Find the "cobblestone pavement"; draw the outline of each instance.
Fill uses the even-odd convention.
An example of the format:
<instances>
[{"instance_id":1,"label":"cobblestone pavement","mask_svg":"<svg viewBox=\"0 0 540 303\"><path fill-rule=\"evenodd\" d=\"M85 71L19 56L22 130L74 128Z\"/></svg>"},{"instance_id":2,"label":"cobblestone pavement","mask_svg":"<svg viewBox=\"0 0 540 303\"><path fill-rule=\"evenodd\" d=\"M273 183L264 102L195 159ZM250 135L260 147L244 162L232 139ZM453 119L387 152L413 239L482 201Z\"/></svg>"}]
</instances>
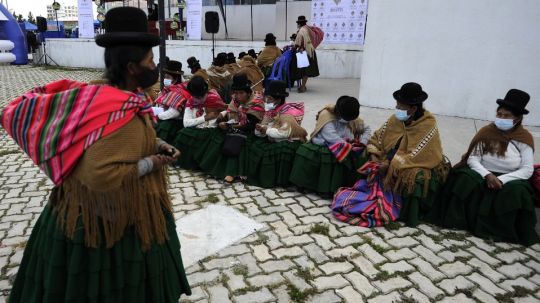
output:
<instances>
[{"instance_id":1,"label":"cobblestone pavement","mask_svg":"<svg viewBox=\"0 0 540 303\"><path fill-rule=\"evenodd\" d=\"M181 302L423 302L540 302L540 244L529 248L503 243L490 243L464 232L447 230L424 224L415 229L396 224L383 228L360 228L339 222L331 216L328 206L330 201L311 194L302 194L291 189L262 189L237 183L232 186L226 186L199 173L170 169L170 192L175 198L174 212L177 219L213 203L232 206L257 221L266 224L266 228L187 268L188 278L193 289L193 296L181 299ZM17 271L27 239L45 203L52 184L20 150L4 132L0 131L0 303L5 300ZM33 86L67 76L81 80L99 77L99 72L0 66L0 108L8 100Z\"/></svg>"}]
</instances>

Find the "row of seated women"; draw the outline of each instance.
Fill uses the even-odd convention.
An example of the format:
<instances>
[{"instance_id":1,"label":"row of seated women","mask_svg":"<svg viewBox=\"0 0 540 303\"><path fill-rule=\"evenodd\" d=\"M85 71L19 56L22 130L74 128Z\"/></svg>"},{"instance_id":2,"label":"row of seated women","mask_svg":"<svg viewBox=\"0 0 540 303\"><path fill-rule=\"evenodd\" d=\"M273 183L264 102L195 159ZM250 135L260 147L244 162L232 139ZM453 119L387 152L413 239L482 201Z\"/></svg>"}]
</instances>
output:
<instances>
[{"instance_id":1,"label":"row of seated women","mask_svg":"<svg viewBox=\"0 0 540 303\"><path fill-rule=\"evenodd\" d=\"M354 97L342 96L334 104L326 106L318 113L315 129L307 143L307 133L301 126L304 110L303 103L286 103L287 85L281 81L272 81L264 94L253 93L252 84L244 74L238 74L233 78L231 103L225 104L201 77L196 77L161 95L155 102L164 109L177 103L183 114L161 137L173 143L182 153L178 164L181 168L199 170L230 183L239 180L261 187L295 186L325 195L334 195L331 209L336 218L351 224L370 227L383 225L399 219L410 226L416 226L421 220L447 227L466 229L481 237L529 245L538 242L532 188L528 181L533 172L533 137L521 124L529 96L524 92L513 89L498 104L496 122L479 130L462 161L452 168L444 155L435 117L422 106L428 96L417 83L406 83L393 94L396 104L396 112L372 135L370 130L359 117L359 103Z\"/></svg>"}]
</instances>

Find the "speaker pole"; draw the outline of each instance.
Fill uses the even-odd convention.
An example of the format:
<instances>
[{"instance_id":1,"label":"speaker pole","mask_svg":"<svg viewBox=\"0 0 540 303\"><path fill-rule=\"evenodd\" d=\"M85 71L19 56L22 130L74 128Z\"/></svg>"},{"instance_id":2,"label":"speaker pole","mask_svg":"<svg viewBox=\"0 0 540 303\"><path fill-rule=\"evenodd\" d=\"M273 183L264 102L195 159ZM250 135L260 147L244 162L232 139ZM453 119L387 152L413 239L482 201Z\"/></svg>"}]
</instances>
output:
<instances>
[{"instance_id":1,"label":"speaker pole","mask_svg":"<svg viewBox=\"0 0 540 303\"><path fill-rule=\"evenodd\" d=\"M214 33L212 33L212 49L213 61L215 58L215 44Z\"/></svg>"},{"instance_id":2,"label":"speaker pole","mask_svg":"<svg viewBox=\"0 0 540 303\"><path fill-rule=\"evenodd\" d=\"M284 40L288 41L287 40L288 34L287 30L288 18L288 0L286 0L285 3L285 33Z\"/></svg>"},{"instance_id":3,"label":"speaker pole","mask_svg":"<svg viewBox=\"0 0 540 303\"><path fill-rule=\"evenodd\" d=\"M158 11L159 29L160 39L159 50L160 82L160 89L162 90L164 86L164 76L163 69L166 64L166 47L165 43L166 39L166 32L165 15L164 0L158 0Z\"/></svg>"},{"instance_id":4,"label":"speaker pole","mask_svg":"<svg viewBox=\"0 0 540 303\"><path fill-rule=\"evenodd\" d=\"M253 32L253 0L250 0L250 4L251 16L251 41L254 41Z\"/></svg>"}]
</instances>

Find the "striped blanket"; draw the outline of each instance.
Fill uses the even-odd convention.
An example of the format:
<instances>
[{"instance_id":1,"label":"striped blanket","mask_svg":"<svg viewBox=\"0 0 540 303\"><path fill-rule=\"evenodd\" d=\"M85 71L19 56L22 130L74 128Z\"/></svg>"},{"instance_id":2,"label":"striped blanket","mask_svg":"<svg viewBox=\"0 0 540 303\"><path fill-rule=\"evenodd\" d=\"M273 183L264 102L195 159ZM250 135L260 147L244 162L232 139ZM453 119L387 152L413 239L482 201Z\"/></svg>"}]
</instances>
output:
<instances>
[{"instance_id":1,"label":"striped blanket","mask_svg":"<svg viewBox=\"0 0 540 303\"><path fill-rule=\"evenodd\" d=\"M354 186L350 188L340 188L334 197L331 207L333 214L339 220L354 225L366 227L382 226L396 220L398 218L402 203L400 196L389 191L387 192L383 191L381 178L377 175L379 164L371 162L368 162L358 170L359 172L366 175L366 179L359 179Z\"/></svg>"},{"instance_id":2,"label":"striped blanket","mask_svg":"<svg viewBox=\"0 0 540 303\"><path fill-rule=\"evenodd\" d=\"M73 169L85 150L98 140L114 132L126 124L136 115L152 114L151 108L147 100L138 96L134 93L125 92L107 85L88 85L84 83L68 80L60 80L34 89L11 101L4 109L0 118L1 125L41 170L57 185L61 184Z\"/></svg>"},{"instance_id":3,"label":"striped blanket","mask_svg":"<svg viewBox=\"0 0 540 303\"><path fill-rule=\"evenodd\" d=\"M181 112L184 108L187 100L191 99L191 96L187 90L187 82L182 83L165 87L154 102L165 108L169 108L171 107Z\"/></svg>"},{"instance_id":4,"label":"striped blanket","mask_svg":"<svg viewBox=\"0 0 540 303\"><path fill-rule=\"evenodd\" d=\"M350 142L343 141L332 144L327 144L327 146L330 151L335 157L338 162L341 162L348 156L351 151L356 154L360 155L365 149L365 145L361 143L357 140L354 140Z\"/></svg>"}]
</instances>

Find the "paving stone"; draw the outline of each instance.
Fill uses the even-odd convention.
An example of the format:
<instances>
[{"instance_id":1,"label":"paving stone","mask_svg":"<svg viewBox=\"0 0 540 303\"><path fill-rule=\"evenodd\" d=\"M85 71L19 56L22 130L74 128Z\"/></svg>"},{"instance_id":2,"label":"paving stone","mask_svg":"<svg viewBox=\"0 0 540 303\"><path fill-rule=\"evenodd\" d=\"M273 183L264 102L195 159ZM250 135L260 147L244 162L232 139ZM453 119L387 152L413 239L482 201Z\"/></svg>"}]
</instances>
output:
<instances>
[{"instance_id":1,"label":"paving stone","mask_svg":"<svg viewBox=\"0 0 540 303\"><path fill-rule=\"evenodd\" d=\"M278 260L274 261L268 261L261 264L260 265L261 268L266 272L271 273L269 272L280 271L286 271L294 267L294 263L292 261L288 260Z\"/></svg>"},{"instance_id":2,"label":"paving stone","mask_svg":"<svg viewBox=\"0 0 540 303\"><path fill-rule=\"evenodd\" d=\"M376 281L372 284L382 291L382 293L388 293L394 290L398 290L407 287L411 287L412 283L400 277L396 277L383 281Z\"/></svg>"},{"instance_id":3,"label":"paving stone","mask_svg":"<svg viewBox=\"0 0 540 303\"><path fill-rule=\"evenodd\" d=\"M512 299L514 300L514 303L538 303L538 299L530 295L529 295L525 297L516 298Z\"/></svg>"},{"instance_id":4,"label":"paving stone","mask_svg":"<svg viewBox=\"0 0 540 303\"><path fill-rule=\"evenodd\" d=\"M417 257L417 254L414 252L409 248L404 248L396 250L391 250L384 253L384 256L390 260L390 261L395 262L405 259L412 259Z\"/></svg>"},{"instance_id":5,"label":"paving stone","mask_svg":"<svg viewBox=\"0 0 540 303\"><path fill-rule=\"evenodd\" d=\"M529 280L535 283L540 286L540 274L535 274L535 275L529 278Z\"/></svg>"},{"instance_id":6,"label":"paving stone","mask_svg":"<svg viewBox=\"0 0 540 303\"><path fill-rule=\"evenodd\" d=\"M520 277L514 280L507 280L503 282L498 284L500 287L507 291L514 291L514 286L524 287L525 288L532 291L536 289L538 286L534 283L523 277Z\"/></svg>"},{"instance_id":7,"label":"paving stone","mask_svg":"<svg viewBox=\"0 0 540 303\"><path fill-rule=\"evenodd\" d=\"M495 266L501 263L499 260L492 257L488 254L485 251L473 246L467 249L470 252L480 260L492 266Z\"/></svg>"},{"instance_id":8,"label":"paving stone","mask_svg":"<svg viewBox=\"0 0 540 303\"><path fill-rule=\"evenodd\" d=\"M540 263L537 262L533 260L529 260L528 262L524 263L525 265L534 270L535 268L536 270L540 269Z\"/></svg>"},{"instance_id":9,"label":"paving stone","mask_svg":"<svg viewBox=\"0 0 540 303\"><path fill-rule=\"evenodd\" d=\"M279 199L275 199L271 200L271 203L275 205L280 205L295 204L296 202L297 201L292 198L277 198Z\"/></svg>"},{"instance_id":10,"label":"paving stone","mask_svg":"<svg viewBox=\"0 0 540 303\"><path fill-rule=\"evenodd\" d=\"M239 255L251 252L246 244L239 244L241 245L236 245L225 248L218 253L219 256L224 256Z\"/></svg>"},{"instance_id":11,"label":"paving stone","mask_svg":"<svg viewBox=\"0 0 540 303\"><path fill-rule=\"evenodd\" d=\"M350 303L360 303L364 302L362 295L357 292L353 287L349 286L345 287L346 288L336 290L336 292L339 296L343 298L345 302Z\"/></svg>"},{"instance_id":12,"label":"paving stone","mask_svg":"<svg viewBox=\"0 0 540 303\"><path fill-rule=\"evenodd\" d=\"M469 252L464 250L460 250L456 252L452 252L448 250L440 252L439 252L438 256L441 257L450 262L454 262L454 260L458 257L469 257L473 256Z\"/></svg>"},{"instance_id":13,"label":"paving stone","mask_svg":"<svg viewBox=\"0 0 540 303\"><path fill-rule=\"evenodd\" d=\"M427 295L432 299L434 299L441 295L444 295L444 292L433 284L428 278L417 272L415 272L409 275L409 280L416 284L419 290L423 293Z\"/></svg>"},{"instance_id":14,"label":"paving stone","mask_svg":"<svg viewBox=\"0 0 540 303\"><path fill-rule=\"evenodd\" d=\"M319 264L329 260L329 259L325 254L323 250L320 247L313 243L307 244L309 245L304 246L304 250L306 251L310 258L312 258L315 262Z\"/></svg>"},{"instance_id":15,"label":"paving stone","mask_svg":"<svg viewBox=\"0 0 540 303\"><path fill-rule=\"evenodd\" d=\"M447 297L445 298L438 302L445 303L475 303L476 301L468 297L461 293L458 294L452 297Z\"/></svg>"},{"instance_id":16,"label":"paving stone","mask_svg":"<svg viewBox=\"0 0 540 303\"><path fill-rule=\"evenodd\" d=\"M267 215L260 215L256 217L255 216L255 220L261 223L273 222L281 220L281 218L276 214L271 214Z\"/></svg>"},{"instance_id":17,"label":"paving stone","mask_svg":"<svg viewBox=\"0 0 540 303\"><path fill-rule=\"evenodd\" d=\"M293 236L293 233L289 230L287 225L281 221L276 221L278 222L274 222L270 223L276 233L280 238L284 238L288 237Z\"/></svg>"},{"instance_id":18,"label":"paving stone","mask_svg":"<svg viewBox=\"0 0 540 303\"><path fill-rule=\"evenodd\" d=\"M301 224L301 222L297 219L296 215L289 211L284 211L286 212L281 212L279 215L283 218L284 222L290 227L292 227Z\"/></svg>"},{"instance_id":19,"label":"paving stone","mask_svg":"<svg viewBox=\"0 0 540 303\"><path fill-rule=\"evenodd\" d=\"M247 281L250 285L257 287L267 286L270 285L274 284L278 284L284 281L283 277L280 273L276 272L271 274L265 275L259 275L248 278Z\"/></svg>"},{"instance_id":20,"label":"paving stone","mask_svg":"<svg viewBox=\"0 0 540 303\"><path fill-rule=\"evenodd\" d=\"M224 272L227 276L229 279L227 283L231 291L233 292L237 290L246 288L247 286L242 276L238 275L236 275L230 270L225 270ZM189 277L189 281L191 284L191 277Z\"/></svg>"},{"instance_id":21,"label":"paving stone","mask_svg":"<svg viewBox=\"0 0 540 303\"><path fill-rule=\"evenodd\" d=\"M396 272L404 272L413 271L414 269L415 268L408 263L403 260L395 263L387 263L383 265L380 267L383 271L387 271L388 273L392 274Z\"/></svg>"},{"instance_id":22,"label":"paving stone","mask_svg":"<svg viewBox=\"0 0 540 303\"><path fill-rule=\"evenodd\" d=\"M324 264L319 267L326 275L331 275L337 273L343 273L350 272L354 267L353 265L348 262L329 262Z\"/></svg>"},{"instance_id":23,"label":"paving stone","mask_svg":"<svg viewBox=\"0 0 540 303\"><path fill-rule=\"evenodd\" d=\"M288 248L282 248L275 250L272 251L272 254L276 256L277 259L281 259L285 257L295 257L303 255L305 253L300 247L296 246Z\"/></svg>"},{"instance_id":24,"label":"paving stone","mask_svg":"<svg viewBox=\"0 0 540 303\"><path fill-rule=\"evenodd\" d=\"M262 208L272 205L269 202L267 197L261 196L255 196L254 199L257 205Z\"/></svg>"},{"instance_id":25,"label":"paving stone","mask_svg":"<svg viewBox=\"0 0 540 303\"><path fill-rule=\"evenodd\" d=\"M308 289L312 288L312 286L308 284L305 280L297 276L297 275L290 271L288 271L283 274L285 277L287 279L297 288L301 291L304 291Z\"/></svg>"},{"instance_id":26,"label":"paving stone","mask_svg":"<svg viewBox=\"0 0 540 303\"><path fill-rule=\"evenodd\" d=\"M460 261L457 262L444 264L440 266L439 269L447 276L451 278L455 277L459 275L462 275L470 273L472 271L472 267L463 263Z\"/></svg>"},{"instance_id":27,"label":"paving stone","mask_svg":"<svg viewBox=\"0 0 540 303\"><path fill-rule=\"evenodd\" d=\"M243 295L238 296L235 298L235 302L240 303L259 303L270 302L275 301L276 298L274 296L267 288L263 288L263 289L253 292L249 292Z\"/></svg>"},{"instance_id":28,"label":"paving stone","mask_svg":"<svg viewBox=\"0 0 540 303\"><path fill-rule=\"evenodd\" d=\"M337 245L341 247L345 247L349 246L353 244L359 243L363 243L364 242L362 238L361 237L357 235L352 235L354 236L341 237L334 239L334 241Z\"/></svg>"},{"instance_id":29,"label":"paving stone","mask_svg":"<svg viewBox=\"0 0 540 303\"><path fill-rule=\"evenodd\" d=\"M327 291L313 296L309 301L311 303L335 303L340 302L342 301L340 297L336 295L336 294L334 290L329 290Z\"/></svg>"},{"instance_id":30,"label":"paving stone","mask_svg":"<svg viewBox=\"0 0 540 303\"><path fill-rule=\"evenodd\" d=\"M348 247L344 248L337 248L330 250L326 252L327 256L331 258L348 257L350 257L355 256L360 254L359 251L352 247Z\"/></svg>"},{"instance_id":31,"label":"paving stone","mask_svg":"<svg viewBox=\"0 0 540 303\"><path fill-rule=\"evenodd\" d=\"M503 261L508 264L511 264L520 261L528 259L528 256L517 251L510 251L512 252L507 252L499 253L495 256L499 259Z\"/></svg>"},{"instance_id":32,"label":"paving stone","mask_svg":"<svg viewBox=\"0 0 540 303\"><path fill-rule=\"evenodd\" d=\"M189 276L189 283L192 287L200 285L200 284L212 282L220 277L220 273L217 269L213 269L215 270L194 273Z\"/></svg>"},{"instance_id":33,"label":"paving stone","mask_svg":"<svg viewBox=\"0 0 540 303\"><path fill-rule=\"evenodd\" d=\"M290 207L293 205L299 205L305 209L311 208L315 206L310 199L309 199L305 197L295 197L294 199L299 203L297 204L292 204L288 206Z\"/></svg>"},{"instance_id":34,"label":"paving stone","mask_svg":"<svg viewBox=\"0 0 540 303\"><path fill-rule=\"evenodd\" d=\"M276 298L277 302L278 303L289 303L292 301L289 295L288 294L287 287L284 285L272 290L272 292Z\"/></svg>"},{"instance_id":35,"label":"paving stone","mask_svg":"<svg viewBox=\"0 0 540 303\"><path fill-rule=\"evenodd\" d=\"M485 303L498 303L498 302L494 297L482 290L478 288L479 289L474 290L472 294L474 298L475 298L479 301Z\"/></svg>"},{"instance_id":36,"label":"paving stone","mask_svg":"<svg viewBox=\"0 0 540 303\"><path fill-rule=\"evenodd\" d=\"M240 264L246 265L248 269L248 276L251 276L259 273L261 270L257 263L257 260L250 254L245 254L236 257Z\"/></svg>"},{"instance_id":37,"label":"paving stone","mask_svg":"<svg viewBox=\"0 0 540 303\"><path fill-rule=\"evenodd\" d=\"M220 303L228 303L232 302L229 298L229 293L228 289L221 285L216 285L207 288L211 302Z\"/></svg>"},{"instance_id":38,"label":"paving stone","mask_svg":"<svg viewBox=\"0 0 540 303\"><path fill-rule=\"evenodd\" d=\"M515 279L520 276L525 276L530 275L533 271L532 269L523 265L519 263L514 263L516 264L508 265L504 265L497 268L497 270L506 276L510 278Z\"/></svg>"},{"instance_id":39,"label":"paving stone","mask_svg":"<svg viewBox=\"0 0 540 303\"><path fill-rule=\"evenodd\" d=\"M472 266L473 268L477 268L481 274L485 276L494 282L498 282L505 278L505 276L501 274L485 263L476 258L471 258L473 259L469 260L467 264Z\"/></svg>"},{"instance_id":40,"label":"paving stone","mask_svg":"<svg viewBox=\"0 0 540 303\"><path fill-rule=\"evenodd\" d=\"M372 229L384 239L387 240L395 237L396 235L387 229L383 226L384 227L373 227Z\"/></svg>"},{"instance_id":41,"label":"paving stone","mask_svg":"<svg viewBox=\"0 0 540 303\"><path fill-rule=\"evenodd\" d=\"M397 248L412 247L417 245L420 244L420 243L409 236L401 238L397 238L399 237L393 238L387 241L389 244Z\"/></svg>"},{"instance_id":42,"label":"paving stone","mask_svg":"<svg viewBox=\"0 0 540 303\"><path fill-rule=\"evenodd\" d=\"M431 302L429 298L425 295L416 289L412 288L408 290L403 294L405 297L413 299L415 302L420 303L429 303Z\"/></svg>"},{"instance_id":43,"label":"paving stone","mask_svg":"<svg viewBox=\"0 0 540 303\"><path fill-rule=\"evenodd\" d=\"M322 215L316 215L314 216L309 216L301 217L300 220L305 224L318 224L316 223L328 224L329 220L329 219Z\"/></svg>"},{"instance_id":44,"label":"paving stone","mask_svg":"<svg viewBox=\"0 0 540 303\"><path fill-rule=\"evenodd\" d=\"M353 226L349 225L341 228L340 229L340 230L343 235L351 236L355 235L368 234L371 232L371 229L366 227Z\"/></svg>"},{"instance_id":45,"label":"paving stone","mask_svg":"<svg viewBox=\"0 0 540 303\"><path fill-rule=\"evenodd\" d=\"M317 234L312 234L311 237L313 237L315 241L316 244L324 250L326 251L336 247L336 245L330 241L329 237L323 235Z\"/></svg>"},{"instance_id":46,"label":"paving stone","mask_svg":"<svg viewBox=\"0 0 540 303\"><path fill-rule=\"evenodd\" d=\"M411 264L415 265L422 274L426 275L429 279L433 281L437 281L446 277L444 274L434 268L431 264L420 258L416 258L409 261Z\"/></svg>"},{"instance_id":47,"label":"paving stone","mask_svg":"<svg viewBox=\"0 0 540 303\"><path fill-rule=\"evenodd\" d=\"M430 248L420 245L417 246L412 248L412 250L424 259L433 265L436 266L440 265L440 264L445 262L445 260L437 256Z\"/></svg>"},{"instance_id":48,"label":"paving stone","mask_svg":"<svg viewBox=\"0 0 540 303\"><path fill-rule=\"evenodd\" d=\"M316 278L312 283L316 288L320 291L328 289L333 289L342 288L349 285L349 283L343 276L339 275L334 275L332 276L325 276Z\"/></svg>"},{"instance_id":49,"label":"paving stone","mask_svg":"<svg viewBox=\"0 0 540 303\"><path fill-rule=\"evenodd\" d=\"M204 299L208 298L208 294L201 288L203 287L196 287L191 289L193 291L192 292L191 296L187 297L185 297L179 302L199 302Z\"/></svg>"},{"instance_id":50,"label":"paving stone","mask_svg":"<svg viewBox=\"0 0 540 303\"><path fill-rule=\"evenodd\" d=\"M351 283L355 290L359 292L365 296L365 297L369 297L375 292L377 292L377 290L369 281L365 276L357 272L350 272L352 273L345 274L344 277Z\"/></svg>"},{"instance_id":51,"label":"paving stone","mask_svg":"<svg viewBox=\"0 0 540 303\"><path fill-rule=\"evenodd\" d=\"M372 279L376 276L379 271L374 267L372 262L363 256L358 256L352 259L351 258L351 262L356 265L359 270L367 277L371 279Z\"/></svg>"},{"instance_id":52,"label":"paving stone","mask_svg":"<svg viewBox=\"0 0 540 303\"><path fill-rule=\"evenodd\" d=\"M438 287L442 289L447 293L451 295L455 294L456 290L460 290L467 289L474 287L474 284L470 281L466 279L462 276L458 276L452 279L447 279L443 280L438 283L437 284Z\"/></svg>"},{"instance_id":53,"label":"paving stone","mask_svg":"<svg viewBox=\"0 0 540 303\"><path fill-rule=\"evenodd\" d=\"M375 264L382 263L380 262L385 262L387 259L380 254L376 251L368 244L364 244L359 247L358 250L364 254L369 260Z\"/></svg>"},{"instance_id":54,"label":"paving stone","mask_svg":"<svg viewBox=\"0 0 540 303\"><path fill-rule=\"evenodd\" d=\"M295 204L290 204L288 206L296 216L301 217L308 215L308 214L301 205Z\"/></svg>"},{"instance_id":55,"label":"paving stone","mask_svg":"<svg viewBox=\"0 0 540 303\"><path fill-rule=\"evenodd\" d=\"M258 260L263 262L267 260L274 259L274 257L270 254L269 253L268 247L267 247L263 244L259 245L253 246L254 253L254 257Z\"/></svg>"},{"instance_id":56,"label":"paving stone","mask_svg":"<svg viewBox=\"0 0 540 303\"><path fill-rule=\"evenodd\" d=\"M398 302L402 299L401 295L396 291L395 291L388 294L382 295L377 296L368 300L367 302L370 303L381 303Z\"/></svg>"},{"instance_id":57,"label":"paving stone","mask_svg":"<svg viewBox=\"0 0 540 303\"><path fill-rule=\"evenodd\" d=\"M204 267L210 270L213 269L218 269L229 268L234 265L236 261L234 257L229 257L225 258L215 258L204 263L203 262Z\"/></svg>"}]
</instances>

